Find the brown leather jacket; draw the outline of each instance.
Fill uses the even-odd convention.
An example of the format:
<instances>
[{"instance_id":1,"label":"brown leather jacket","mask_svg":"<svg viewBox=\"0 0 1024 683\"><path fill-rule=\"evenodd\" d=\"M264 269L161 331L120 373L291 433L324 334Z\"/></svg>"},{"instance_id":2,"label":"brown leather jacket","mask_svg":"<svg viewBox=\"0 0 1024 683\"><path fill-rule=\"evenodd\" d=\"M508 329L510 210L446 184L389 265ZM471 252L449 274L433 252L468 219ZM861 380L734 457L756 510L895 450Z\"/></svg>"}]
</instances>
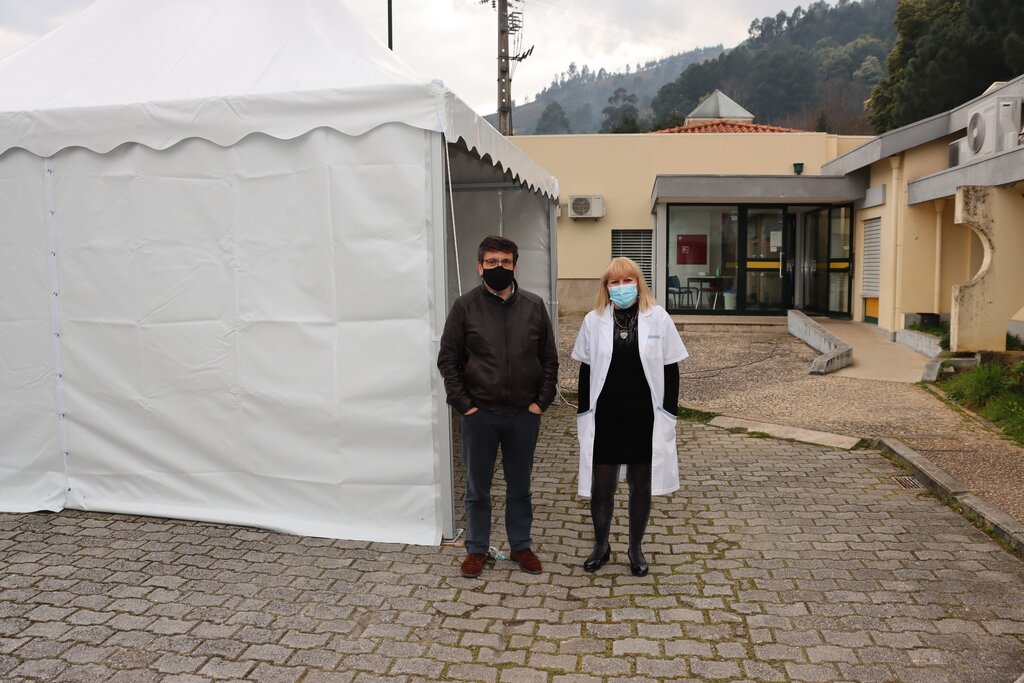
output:
<instances>
[{"instance_id":1,"label":"brown leather jacket","mask_svg":"<svg viewBox=\"0 0 1024 683\"><path fill-rule=\"evenodd\" d=\"M481 286L458 298L449 313L440 342L437 364L445 384L448 403L461 414L474 407L499 414L519 414L535 402L544 410L554 400L557 382L558 356L551 323L543 299L516 286L514 293L504 301Z\"/></svg>"}]
</instances>

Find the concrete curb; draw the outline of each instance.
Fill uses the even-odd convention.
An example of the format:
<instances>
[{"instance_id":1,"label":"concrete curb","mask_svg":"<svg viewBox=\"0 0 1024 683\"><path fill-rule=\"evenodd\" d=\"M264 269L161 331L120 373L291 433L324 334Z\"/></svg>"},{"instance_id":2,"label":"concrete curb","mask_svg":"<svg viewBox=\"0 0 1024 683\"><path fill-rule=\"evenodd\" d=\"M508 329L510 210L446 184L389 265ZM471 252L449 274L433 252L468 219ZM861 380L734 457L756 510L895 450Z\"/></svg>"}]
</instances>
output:
<instances>
[{"instance_id":1,"label":"concrete curb","mask_svg":"<svg viewBox=\"0 0 1024 683\"><path fill-rule=\"evenodd\" d=\"M748 431L762 432L774 437L848 450L853 448L860 442L859 438L795 427L726 416L717 416L710 421L711 425L727 429L736 428L741 428Z\"/></svg>"},{"instance_id":2,"label":"concrete curb","mask_svg":"<svg viewBox=\"0 0 1024 683\"><path fill-rule=\"evenodd\" d=\"M878 438L873 440L873 445L889 454L893 459L912 470L917 478L931 490L946 499L957 503L965 515L981 523L987 531L1018 553L1024 551L1024 524L1017 521L981 497L974 494L963 484L934 463L898 440L889 438ZM1015 683L1024 683L1023 677Z\"/></svg>"},{"instance_id":3,"label":"concrete curb","mask_svg":"<svg viewBox=\"0 0 1024 683\"><path fill-rule=\"evenodd\" d=\"M826 374L853 364L853 348L798 310L789 310L787 315L788 327L790 334L800 339L823 354L812 362L810 374Z\"/></svg>"}]
</instances>

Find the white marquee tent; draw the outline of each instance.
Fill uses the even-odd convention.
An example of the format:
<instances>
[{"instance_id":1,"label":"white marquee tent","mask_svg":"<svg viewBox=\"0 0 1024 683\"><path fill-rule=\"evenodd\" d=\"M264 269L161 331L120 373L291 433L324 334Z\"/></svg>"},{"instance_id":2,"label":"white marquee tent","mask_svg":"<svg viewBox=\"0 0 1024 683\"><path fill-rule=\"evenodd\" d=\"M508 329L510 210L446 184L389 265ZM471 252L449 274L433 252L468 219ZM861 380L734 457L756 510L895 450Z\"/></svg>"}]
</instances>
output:
<instances>
[{"instance_id":1,"label":"white marquee tent","mask_svg":"<svg viewBox=\"0 0 1024 683\"><path fill-rule=\"evenodd\" d=\"M452 532L450 422L435 364L438 334L453 296L477 283L474 248L483 234L500 231L522 244L520 282L554 304L554 215L558 184L438 82L420 78L362 29L337 0L99 0L75 19L0 63L0 512L76 509L142 514L258 526L307 535L429 544Z\"/></svg>"}]
</instances>

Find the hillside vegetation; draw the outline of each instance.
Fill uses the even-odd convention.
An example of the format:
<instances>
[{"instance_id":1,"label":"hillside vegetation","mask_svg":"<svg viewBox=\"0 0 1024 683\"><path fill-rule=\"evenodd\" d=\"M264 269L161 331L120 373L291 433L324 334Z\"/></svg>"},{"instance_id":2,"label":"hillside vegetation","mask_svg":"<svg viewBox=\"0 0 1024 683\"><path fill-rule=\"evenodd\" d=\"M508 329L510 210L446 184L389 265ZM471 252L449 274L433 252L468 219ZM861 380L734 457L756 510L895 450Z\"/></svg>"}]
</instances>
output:
<instances>
[{"instance_id":1,"label":"hillside vegetation","mask_svg":"<svg viewBox=\"0 0 1024 683\"><path fill-rule=\"evenodd\" d=\"M708 94L718 88L756 116L754 121L803 129L856 134L871 131L863 106L873 88L886 74L887 58L896 40L895 19L897 0L838 0L833 7L820 0L806 7L751 21L748 39L731 50L716 46L679 54L623 73L609 73L573 63L530 103L514 107L513 123L516 134L551 133L593 133L601 130L607 116L621 119L624 99L634 95L638 130L654 130L681 124L686 115ZM545 109L551 107L546 123L554 126L537 128Z\"/></svg>"},{"instance_id":2,"label":"hillside vegetation","mask_svg":"<svg viewBox=\"0 0 1024 683\"><path fill-rule=\"evenodd\" d=\"M602 68L593 70L587 65L569 64L565 72L555 75L550 85L538 94L532 102L515 106L513 112L513 126L516 134L535 134L540 117L547 106L557 103L567 117L569 130L550 130L545 132L595 133L600 129L605 108L616 89L621 88L636 96L641 109L649 109L651 101L661 87L674 78L687 66L721 55L724 47L718 46L701 48L643 64L624 72L609 72ZM496 116L485 117L493 124Z\"/></svg>"}]
</instances>

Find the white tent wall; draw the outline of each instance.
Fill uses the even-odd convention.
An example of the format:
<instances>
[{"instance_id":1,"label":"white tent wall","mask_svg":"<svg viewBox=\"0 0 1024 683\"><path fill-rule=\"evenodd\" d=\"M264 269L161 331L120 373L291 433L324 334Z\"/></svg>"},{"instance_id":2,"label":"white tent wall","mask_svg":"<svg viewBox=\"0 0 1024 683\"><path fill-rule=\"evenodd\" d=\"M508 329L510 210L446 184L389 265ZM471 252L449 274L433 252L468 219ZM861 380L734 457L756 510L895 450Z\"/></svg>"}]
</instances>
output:
<instances>
[{"instance_id":1,"label":"white tent wall","mask_svg":"<svg viewBox=\"0 0 1024 683\"><path fill-rule=\"evenodd\" d=\"M58 430L59 399L57 394L55 352L59 349L51 277L52 254L44 160L24 150L10 150L0 158L0 361L0 509L15 512L58 510L63 506L66 484L61 440Z\"/></svg>"},{"instance_id":2,"label":"white tent wall","mask_svg":"<svg viewBox=\"0 0 1024 683\"><path fill-rule=\"evenodd\" d=\"M435 436L431 307L434 284L432 146L441 134L390 123L356 138L321 128L289 142L253 134L229 149L195 138L160 152L131 143L104 154L69 147L48 160L53 174L45 175L43 160L18 150L0 157L5 216L23 217L16 232L5 227L4 259L20 265L0 271L0 287L20 309L5 315L5 363L30 369L21 380L4 379L2 405L26 405L4 431L0 497L4 509L54 509L64 482L56 439L59 413L64 413L69 486L67 507L248 524L308 535L430 544L440 541L438 458ZM45 267L49 246L40 241L48 196L52 198L56 273ZM45 476L24 487L26 453L37 456ZM60 356L55 361L50 336L52 299L58 302ZM54 386L65 395L65 409L58 410Z\"/></svg>"}]
</instances>

